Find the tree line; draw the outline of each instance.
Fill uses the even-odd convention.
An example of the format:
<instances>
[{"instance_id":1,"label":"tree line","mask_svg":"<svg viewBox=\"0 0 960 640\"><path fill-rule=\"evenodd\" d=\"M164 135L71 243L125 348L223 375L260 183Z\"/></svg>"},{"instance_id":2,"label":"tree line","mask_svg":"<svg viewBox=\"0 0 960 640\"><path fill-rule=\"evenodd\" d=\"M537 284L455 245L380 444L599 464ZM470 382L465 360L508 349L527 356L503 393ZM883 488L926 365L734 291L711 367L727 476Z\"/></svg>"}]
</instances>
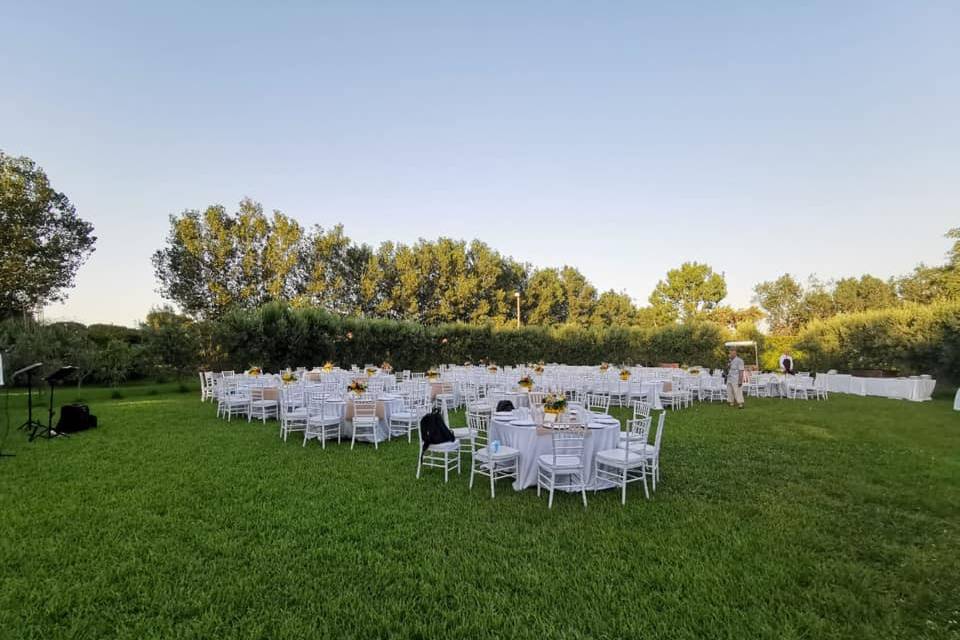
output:
<instances>
[{"instance_id":1,"label":"tree line","mask_svg":"<svg viewBox=\"0 0 960 640\"><path fill-rule=\"evenodd\" d=\"M739 310L723 303L728 291L723 276L708 265L690 261L668 271L651 293L645 306L638 305L624 292L598 290L575 266L544 268L517 261L482 242L442 238L407 243L385 242L375 248L349 239L341 225L305 227L279 210L266 214L261 204L245 198L232 213L220 204L171 216L167 243L151 257L161 293L194 320L215 319L234 309L255 309L271 302L319 308L338 315L410 321L432 326L450 322L503 327L514 323L518 293L523 325L595 327L620 326L663 327L679 322L710 321L732 330L754 326L764 317L772 334L795 335L809 323L843 314L960 299L960 227L946 233L954 242L943 265L920 265L910 274L886 280L867 275L824 282L811 276L805 285L790 273L755 286L754 305ZM64 298L77 272L94 248L93 225L80 218L66 195L55 190L43 170L28 158L0 154L0 318L31 316L47 304Z\"/></svg>"},{"instance_id":2,"label":"tree line","mask_svg":"<svg viewBox=\"0 0 960 640\"><path fill-rule=\"evenodd\" d=\"M339 224L327 229L317 226L307 228L278 210L267 214L261 204L245 198L233 214L220 204L171 216L166 246L156 252L152 259L161 294L194 318L214 319L233 309L255 309L268 302L287 302L296 307L317 307L340 315L412 321L431 326L446 323L510 325L516 321L517 293L523 325L551 326L567 324L583 327L612 326L660 326L696 318L712 320L729 327L760 320L762 313L758 308L737 309L721 304L727 293L725 279L708 265L689 262L669 271L650 296L649 306L638 307L625 292L599 291L575 266L535 267L506 256L477 239L469 242L444 237L407 244L388 241L376 247L352 241Z\"/></svg>"},{"instance_id":3,"label":"tree line","mask_svg":"<svg viewBox=\"0 0 960 640\"><path fill-rule=\"evenodd\" d=\"M755 286L754 306L738 309L722 303L728 294L724 277L708 265L689 261L669 271L650 294L647 306L639 306L625 293L611 290L600 292L575 266L536 267L504 255L482 242L440 238L407 244L387 241L375 248L349 239L342 226L306 228L279 210L266 214L261 204L245 198L233 214L220 204L171 216L166 246L154 254L153 263L162 294L194 318L218 318L231 309L254 309L268 302L287 302L296 307L317 307L340 315L413 321L432 326L452 322L506 326L516 321L515 294L519 294L522 324L549 326L659 326L706 319L731 329L755 324L765 317L772 333L793 335L808 322L843 314L960 297L960 228L949 231L947 237L956 240L944 266L919 265L913 273L886 281L867 274L826 283L811 277L805 287L790 273Z\"/></svg>"}]
</instances>

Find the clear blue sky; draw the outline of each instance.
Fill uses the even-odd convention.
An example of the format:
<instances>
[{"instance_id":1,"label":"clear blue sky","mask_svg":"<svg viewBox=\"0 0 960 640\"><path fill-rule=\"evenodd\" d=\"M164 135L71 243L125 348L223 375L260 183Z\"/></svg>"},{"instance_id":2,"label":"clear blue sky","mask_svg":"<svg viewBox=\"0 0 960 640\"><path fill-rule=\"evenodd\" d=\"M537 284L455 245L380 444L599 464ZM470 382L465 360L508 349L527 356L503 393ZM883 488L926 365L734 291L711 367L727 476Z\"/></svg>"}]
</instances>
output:
<instances>
[{"instance_id":1,"label":"clear blue sky","mask_svg":"<svg viewBox=\"0 0 960 640\"><path fill-rule=\"evenodd\" d=\"M482 239L506 254L539 265L574 264L601 289L624 290L642 303L667 269L685 260L704 260L727 275L731 304L749 304L753 284L786 272L832 278L868 272L884 277L907 272L919 261L940 263L948 245L941 234L960 223L960 2L821 2L357 2L253 3L234 2L6 3L0 16L0 149L34 158L95 226L100 240L67 303L48 308L46 317L133 324L160 300L148 257L163 243L169 213L252 197L312 225L343 222L350 237L373 244L444 236Z\"/></svg>"}]
</instances>

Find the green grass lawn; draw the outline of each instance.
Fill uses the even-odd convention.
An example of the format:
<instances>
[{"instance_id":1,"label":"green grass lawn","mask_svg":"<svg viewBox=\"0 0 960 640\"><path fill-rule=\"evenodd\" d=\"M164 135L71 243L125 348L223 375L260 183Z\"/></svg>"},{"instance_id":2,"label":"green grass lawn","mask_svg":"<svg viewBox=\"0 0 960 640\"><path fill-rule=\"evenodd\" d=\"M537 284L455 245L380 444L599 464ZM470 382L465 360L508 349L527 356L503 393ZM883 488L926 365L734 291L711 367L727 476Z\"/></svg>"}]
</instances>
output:
<instances>
[{"instance_id":1,"label":"green grass lawn","mask_svg":"<svg viewBox=\"0 0 960 640\"><path fill-rule=\"evenodd\" d=\"M168 385L153 396L149 387L125 388L122 399L111 399L109 390L84 391L102 427L67 439L27 443L25 435L12 429L3 446L17 457L0 459L0 638L355 638L384 637L459 638L960 638L960 417L944 399L922 404L835 395L827 402L752 400L743 412L708 404L668 415L663 443L662 481L653 500L645 501L639 485L632 485L624 508L616 490L591 494L585 511L577 496L559 494L552 512L533 490L517 493L504 481L492 502L483 483L470 492L466 473L445 485L436 470L414 479L417 446L395 441L376 450L279 441L277 426L218 421L211 406ZM23 396L12 396L10 421L22 421Z\"/></svg>"}]
</instances>

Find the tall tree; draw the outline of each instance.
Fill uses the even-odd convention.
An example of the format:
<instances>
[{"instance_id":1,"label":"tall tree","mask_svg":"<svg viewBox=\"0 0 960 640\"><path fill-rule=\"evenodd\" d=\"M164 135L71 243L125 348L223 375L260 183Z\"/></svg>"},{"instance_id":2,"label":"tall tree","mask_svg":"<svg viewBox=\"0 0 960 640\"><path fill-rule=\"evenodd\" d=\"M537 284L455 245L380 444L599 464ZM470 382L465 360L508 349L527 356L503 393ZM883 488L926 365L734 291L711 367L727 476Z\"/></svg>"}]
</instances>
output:
<instances>
[{"instance_id":1,"label":"tall tree","mask_svg":"<svg viewBox=\"0 0 960 640\"><path fill-rule=\"evenodd\" d=\"M706 314L707 319L735 331L740 326L756 325L765 315L760 309L755 306L737 309L727 305L719 305Z\"/></svg>"},{"instance_id":2,"label":"tall tree","mask_svg":"<svg viewBox=\"0 0 960 640\"><path fill-rule=\"evenodd\" d=\"M689 320L703 312L713 309L726 297L727 290L724 278L708 265L695 262L685 262L678 268L669 270L665 280L659 281L649 299L652 305L665 311L682 320Z\"/></svg>"},{"instance_id":3,"label":"tall tree","mask_svg":"<svg viewBox=\"0 0 960 640\"><path fill-rule=\"evenodd\" d=\"M895 289L892 284L870 275L864 275L859 278L844 278L837 281L834 287L833 293L834 305L837 312L846 313L852 313L895 306L898 301Z\"/></svg>"},{"instance_id":4,"label":"tall tree","mask_svg":"<svg viewBox=\"0 0 960 640\"><path fill-rule=\"evenodd\" d=\"M68 288L72 287L77 270L94 250L93 226L79 217L74 206L64 194L53 189L45 172L27 157L11 157L0 151L0 318L34 312L47 303L64 299Z\"/></svg>"},{"instance_id":5,"label":"tall tree","mask_svg":"<svg viewBox=\"0 0 960 640\"><path fill-rule=\"evenodd\" d=\"M784 274L775 280L762 282L754 287L754 300L763 310L766 314L769 328L773 333L782 334L793 332L799 327L801 320L801 302L803 295L803 289L799 282L789 274Z\"/></svg>"},{"instance_id":6,"label":"tall tree","mask_svg":"<svg viewBox=\"0 0 960 640\"><path fill-rule=\"evenodd\" d=\"M565 292L566 302L566 315L565 322L583 326L588 325L597 301L597 292L595 288L576 268L565 265L560 271L560 278Z\"/></svg>"},{"instance_id":7,"label":"tall tree","mask_svg":"<svg viewBox=\"0 0 960 640\"><path fill-rule=\"evenodd\" d=\"M154 254L153 263L163 296L175 302L188 314L215 318L231 307L255 307L272 300L292 300L302 295L305 288L304 247L306 240L302 227L294 220L277 211L267 218L261 205L249 199L243 199L236 214L231 215L220 205L209 206L205 211L189 210L178 216L171 216L167 246Z\"/></svg>"},{"instance_id":8,"label":"tall tree","mask_svg":"<svg viewBox=\"0 0 960 640\"><path fill-rule=\"evenodd\" d=\"M524 324L539 325L554 325L566 322L567 316L567 303L566 292L558 269L552 268L536 269L531 275L522 296L521 304Z\"/></svg>"},{"instance_id":9,"label":"tall tree","mask_svg":"<svg viewBox=\"0 0 960 640\"><path fill-rule=\"evenodd\" d=\"M600 294L590 319L590 324L596 326L629 326L635 324L637 320L637 311L630 297L626 293L609 290Z\"/></svg>"}]
</instances>

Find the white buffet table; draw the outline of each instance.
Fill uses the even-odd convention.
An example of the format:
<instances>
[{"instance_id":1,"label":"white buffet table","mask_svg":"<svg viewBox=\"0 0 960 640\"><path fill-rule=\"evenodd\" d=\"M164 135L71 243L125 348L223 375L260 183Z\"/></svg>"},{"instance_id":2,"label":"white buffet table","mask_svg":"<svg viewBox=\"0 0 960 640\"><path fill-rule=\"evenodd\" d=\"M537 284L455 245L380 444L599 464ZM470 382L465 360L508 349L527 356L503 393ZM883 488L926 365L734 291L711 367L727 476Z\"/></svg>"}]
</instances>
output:
<instances>
[{"instance_id":1,"label":"white buffet table","mask_svg":"<svg viewBox=\"0 0 960 640\"><path fill-rule=\"evenodd\" d=\"M847 393L863 396L874 396L915 401L925 401L930 400L935 387L936 381L929 378L871 378L857 377L846 374L831 374L817 373L817 380L823 379L828 392Z\"/></svg>"}]
</instances>

